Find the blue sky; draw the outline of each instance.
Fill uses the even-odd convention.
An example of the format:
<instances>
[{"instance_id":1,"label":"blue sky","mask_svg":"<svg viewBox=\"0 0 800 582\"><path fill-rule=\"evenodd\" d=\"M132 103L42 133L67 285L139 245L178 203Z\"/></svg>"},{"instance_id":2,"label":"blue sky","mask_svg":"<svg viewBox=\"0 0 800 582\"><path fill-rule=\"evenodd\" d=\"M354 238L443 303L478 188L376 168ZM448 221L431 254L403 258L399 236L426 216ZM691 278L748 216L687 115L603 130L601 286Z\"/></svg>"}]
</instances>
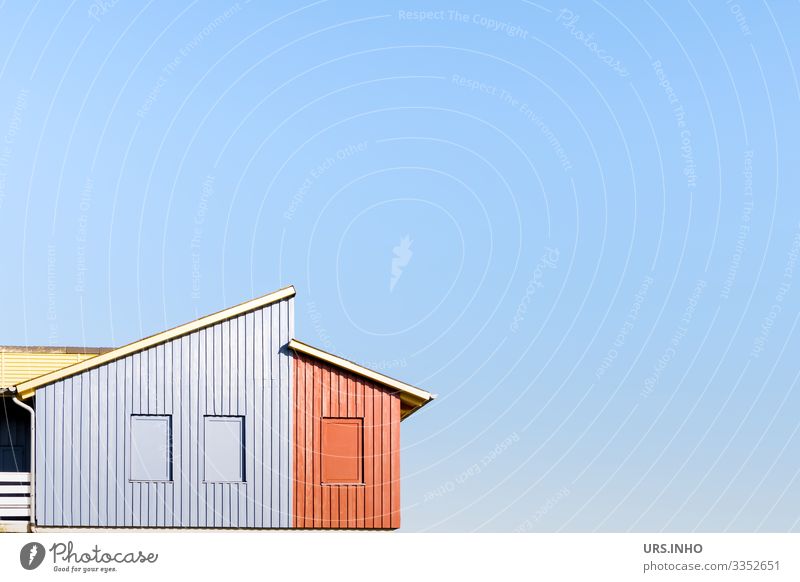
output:
<instances>
[{"instance_id":1,"label":"blue sky","mask_svg":"<svg viewBox=\"0 0 800 582\"><path fill-rule=\"evenodd\" d=\"M436 392L439 400L403 424L404 531L796 531L800 526L798 339L800 234L798 104L796 5L787 3L611 2L480 2L149 3L99 1L52 5L11 1L0 3L0 240L4 249L3 344L119 345L283 286L295 284L297 337Z\"/></svg>"}]
</instances>

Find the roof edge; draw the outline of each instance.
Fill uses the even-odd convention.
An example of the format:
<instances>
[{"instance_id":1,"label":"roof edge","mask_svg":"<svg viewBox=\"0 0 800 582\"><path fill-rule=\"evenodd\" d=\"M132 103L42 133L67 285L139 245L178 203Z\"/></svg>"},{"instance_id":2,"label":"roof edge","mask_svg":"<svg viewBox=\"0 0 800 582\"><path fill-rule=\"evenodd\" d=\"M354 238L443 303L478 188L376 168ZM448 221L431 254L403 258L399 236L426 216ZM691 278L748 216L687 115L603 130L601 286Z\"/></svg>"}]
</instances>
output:
<instances>
[{"instance_id":1,"label":"roof edge","mask_svg":"<svg viewBox=\"0 0 800 582\"><path fill-rule=\"evenodd\" d=\"M390 388L397 390L401 393L401 397L410 409L401 416L404 419L432 400L436 398L434 394L396 379L390 377L310 345L296 339L291 339L288 344L289 348L301 353L314 357Z\"/></svg>"},{"instance_id":2,"label":"roof edge","mask_svg":"<svg viewBox=\"0 0 800 582\"><path fill-rule=\"evenodd\" d=\"M114 349L111 347L91 347L69 346L32 346L10 345L2 345L0 348L0 353L9 353L16 354L23 353L44 354L48 355L61 354L78 354L85 355L105 353Z\"/></svg>"},{"instance_id":3,"label":"roof edge","mask_svg":"<svg viewBox=\"0 0 800 582\"><path fill-rule=\"evenodd\" d=\"M295 287L290 285L281 289L265 295L239 304L141 339L86 360L19 383L15 385L17 391L20 397L24 399L31 397L37 389L43 386L143 350L226 320L296 295Z\"/></svg>"}]
</instances>

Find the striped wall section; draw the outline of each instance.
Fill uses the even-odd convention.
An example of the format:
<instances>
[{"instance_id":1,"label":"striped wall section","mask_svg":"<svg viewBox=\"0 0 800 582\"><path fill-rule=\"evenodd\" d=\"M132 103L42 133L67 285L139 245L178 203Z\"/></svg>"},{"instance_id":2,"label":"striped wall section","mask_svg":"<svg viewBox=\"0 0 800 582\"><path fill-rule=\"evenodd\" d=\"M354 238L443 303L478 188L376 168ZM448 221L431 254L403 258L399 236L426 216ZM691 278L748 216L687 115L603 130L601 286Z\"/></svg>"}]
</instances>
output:
<instances>
[{"instance_id":1,"label":"striped wall section","mask_svg":"<svg viewBox=\"0 0 800 582\"><path fill-rule=\"evenodd\" d=\"M400 527L400 398L393 392L369 380L359 377L305 354L295 352L294 425L294 523L297 528L395 529ZM364 434L363 484L323 484L321 472L321 421L322 417L363 418Z\"/></svg>"},{"instance_id":2,"label":"striped wall section","mask_svg":"<svg viewBox=\"0 0 800 582\"><path fill-rule=\"evenodd\" d=\"M291 526L291 423L290 406L291 366L287 344L293 332L293 298L288 298L43 387L36 391L36 519L39 526L276 528ZM171 415L172 439L172 481L153 482L131 481L130 416L140 414ZM244 482L208 483L203 481L204 445L204 415L235 415L244 417Z\"/></svg>"}]
</instances>

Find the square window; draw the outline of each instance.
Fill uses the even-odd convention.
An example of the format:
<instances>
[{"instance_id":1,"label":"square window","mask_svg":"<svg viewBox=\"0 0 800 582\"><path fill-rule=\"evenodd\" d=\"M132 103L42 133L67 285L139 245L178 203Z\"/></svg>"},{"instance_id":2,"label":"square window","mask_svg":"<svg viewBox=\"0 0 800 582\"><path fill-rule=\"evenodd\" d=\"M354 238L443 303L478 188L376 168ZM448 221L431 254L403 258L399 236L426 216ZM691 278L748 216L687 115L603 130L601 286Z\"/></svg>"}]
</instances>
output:
<instances>
[{"instance_id":1,"label":"square window","mask_svg":"<svg viewBox=\"0 0 800 582\"><path fill-rule=\"evenodd\" d=\"M363 483L363 418L322 418L322 483Z\"/></svg>"},{"instance_id":2,"label":"square window","mask_svg":"<svg viewBox=\"0 0 800 582\"><path fill-rule=\"evenodd\" d=\"M204 448L205 458L204 481L209 482L241 482L245 481L244 470L244 416L204 416L205 429Z\"/></svg>"},{"instance_id":3,"label":"square window","mask_svg":"<svg viewBox=\"0 0 800 582\"><path fill-rule=\"evenodd\" d=\"M131 480L146 481L172 481L172 448L171 415L132 415L130 425L131 442L130 455L131 460L130 475Z\"/></svg>"}]
</instances>

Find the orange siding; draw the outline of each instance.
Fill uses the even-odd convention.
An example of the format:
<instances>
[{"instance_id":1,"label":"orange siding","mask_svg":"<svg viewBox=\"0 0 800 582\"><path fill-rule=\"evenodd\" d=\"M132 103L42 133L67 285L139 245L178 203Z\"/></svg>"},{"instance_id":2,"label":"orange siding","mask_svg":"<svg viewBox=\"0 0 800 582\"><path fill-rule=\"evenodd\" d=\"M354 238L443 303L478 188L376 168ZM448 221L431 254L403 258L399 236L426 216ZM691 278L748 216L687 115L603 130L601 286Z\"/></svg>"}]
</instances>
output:
<instances>
[{"instance_id":1,"label":"orange siding","mask_svg":"<svg viewBox=\"0 0 800 582\"><path fill-rule=\"evenodd\" d=\"M399 456L400 399L395 393L379 385L304 354L294 353L294 425L295 429L293 522L296 528L371 529L394 529L400 527ZM364 428L364 451L363 484L323 484L321 468L322 448L322 417L362 418Z\"/></svg>"}]
</instances>

